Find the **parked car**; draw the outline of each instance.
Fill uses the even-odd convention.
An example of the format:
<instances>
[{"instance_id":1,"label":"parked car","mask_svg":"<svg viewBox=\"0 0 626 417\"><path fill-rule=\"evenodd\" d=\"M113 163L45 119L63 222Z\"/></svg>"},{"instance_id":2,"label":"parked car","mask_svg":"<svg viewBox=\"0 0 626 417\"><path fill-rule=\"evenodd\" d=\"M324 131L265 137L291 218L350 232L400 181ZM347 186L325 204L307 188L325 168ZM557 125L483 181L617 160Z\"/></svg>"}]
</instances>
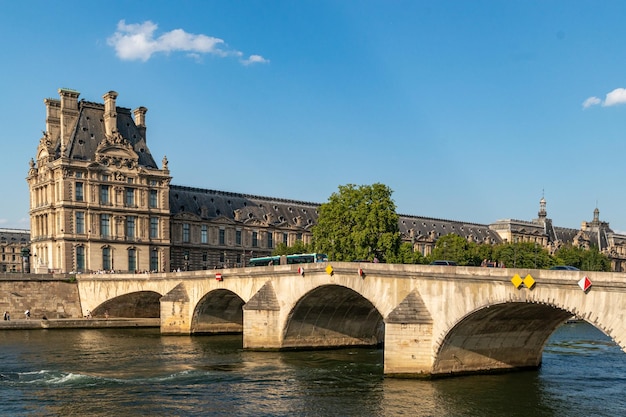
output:
<instances>
[{"instance_id":1,"label":"parked car","mask_svg":"<svg viewBox=\"0 0 626 417\"><path fill-rule=\"evenodd\" d=\"M457 266L457 263L453 261L445 260L436 260L430 263L432 264L429 265L435 265L452 266Z\"/></svg>"},{"instance_id":2,"label":"parked car","mask_svg":"<svg viewBox=\"0 0 626 417\"><path fill-rule=\"evenodd\" d=\"M575 271L579 271L580 269L573 266L565 265L559 265L549 268L552 270L566 270Z\"/></svg>"}]
</instances>

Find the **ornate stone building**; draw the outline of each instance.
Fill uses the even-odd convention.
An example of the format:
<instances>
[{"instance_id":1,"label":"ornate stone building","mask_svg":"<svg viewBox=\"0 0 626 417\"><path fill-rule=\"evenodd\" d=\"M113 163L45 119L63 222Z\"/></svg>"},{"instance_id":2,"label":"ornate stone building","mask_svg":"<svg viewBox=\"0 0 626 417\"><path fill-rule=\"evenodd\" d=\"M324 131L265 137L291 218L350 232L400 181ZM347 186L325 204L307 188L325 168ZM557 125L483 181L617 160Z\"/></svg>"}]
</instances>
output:
<instances>
[{"instance_id":1,"label":"ornate stone building","mask_svg":"<svg viewBox=\"0 0 626 417\"><path fill-rule=\"evenodd\" d=\"M163 270L168 267L170 246L169 225L169 171L164 157L161 169L157 166L146 144L145 107L134 109L134 121L129 109L116 106L117 93L112 91L104 95L104 105L78 100L79 92L66 89L59 89L60 100L46 98L46 128L39 143L35 160L31 160L27 180L30 191L31 249L34 272L57 272L111 270Z\"/></svg>"},{"instance_id":2,"label":"ornate stone building","mask_svg":"<svg viewBox=\"0 0 626 417\"><path fill-rule=\"evenodd\" d=\"M292 244L298 240L308 243L311 239L310 229L317 219L317 204L170 185L171 178L166 158L157 166L146 144L146 107L139 107L133 111L116 105L117 93L112 91L103 96L104 104L78 101L79 92L60 88L60 99L46 99L46 128L39 143L35 160L31 160L27 180L30 192L31 254L34 272L131 271L165 271L183 269L211 269L216 267L244 265L250 257L269 255L278 243Z\"/></svg>"},{"instance_id":3,"label":"ornate stone building","mask_svg":"<svg viewBox=\"0 0 626 417\"><path fill-rule=\"evenodd\" d=\"M30 267L29 262L30 233L28 230L14 229L0 229L0 272L6 273L9 272L29 272Z\"/></svg>"},{"instance_id":4,"label":"ornate stone building","mask_svg":"<svg viewBox=\"0 0 626 417\"><path fill-rule=\"evenodd\" d=\"M226 266L245 266L249 258L270 255L276 246L281 243L291 246L298 240L306 244L311 242L311 228L317 221L317 204L304 202L172 185L170 189L171 233L171 260L173 269L209 269Z\"/></svg>"},{"instance_id":5,"label":"ornate stone building","mask_svg":"<svg viewBox=\"0 0 626 417\"><path fill-rule=\"evenodd\" d=\"M46 99L46 127L37 149L36 159L31 160L27 180L30 188L31 258L33 272L110 271L158 271L210 269L228 266L245 266L251 257L269 255L279 243L291 245L297 241L311 243L311 227L317 222L319 204L313 203L172 185L166 157L158 168L146 144L146 107L133 110L116 106L117 93L112 91L103 96L104 104L78 101L79 92L67 89L59 89L60 99ZM556 227L547 216L546 201L542 197L537 219L530 221L506 219L488 225L405 215L399 216L399 229L403 241L412 243L415 251L429 256L439 237L453 233L475 243L534 242L552 253L565 243L586 248L594 246L611 258L614 271L623 271L626 265L626 236L614 233L607 222L600 221L597 208L592 222L583 222L580 230ZM7 270L19 270L21 263L7 265Z\"/></svg>"}]
</instances>

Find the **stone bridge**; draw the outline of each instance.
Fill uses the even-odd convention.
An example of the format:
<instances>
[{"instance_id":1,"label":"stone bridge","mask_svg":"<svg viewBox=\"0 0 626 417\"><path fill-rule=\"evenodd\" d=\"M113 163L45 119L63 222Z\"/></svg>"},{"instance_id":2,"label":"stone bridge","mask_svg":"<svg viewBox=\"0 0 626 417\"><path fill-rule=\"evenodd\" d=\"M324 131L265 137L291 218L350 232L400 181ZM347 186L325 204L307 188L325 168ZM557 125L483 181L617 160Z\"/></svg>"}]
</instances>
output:
<instances>
[{"instance_id":1,"label":"stone bridge","mask_svg":"<svg viewBox=\"0 0 626 417\"><path fill-rule=\"evenodd\" d=\"M107 309L112 316L160 317L162 334L183 334L243 332L243 348L258 350L300 349L383 344L384 348L384 373L389 376L435 376L532 368L541 365L543 346L555 329L573 316L588 321L609 336L624 350L626 346L626 274L574 271L513 269L362 263L332 262L317 264L291 265L141 275L135 274L79 275L77 279L83 314L88 310L99 316ZM587 276L593 285L585 292L577 283Z\"/></svg>"}]
</instances>

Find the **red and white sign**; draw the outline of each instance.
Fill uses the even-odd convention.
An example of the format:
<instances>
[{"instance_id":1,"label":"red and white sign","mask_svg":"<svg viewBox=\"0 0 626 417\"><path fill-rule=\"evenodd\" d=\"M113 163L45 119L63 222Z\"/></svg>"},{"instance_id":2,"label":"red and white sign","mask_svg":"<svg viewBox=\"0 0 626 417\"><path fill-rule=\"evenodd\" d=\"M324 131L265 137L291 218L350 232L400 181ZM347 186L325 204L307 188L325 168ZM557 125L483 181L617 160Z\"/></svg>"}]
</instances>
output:
<instances>
[{"instance_id":1,"label":"red and white sign","mask_svg":"<svg viewBox=\"0 0 626 417\"><path fill-rule=\"evenodd\" d=\"M590 280L586 275L585 277L578 281L578 283L579 287L585 292L586 292L591 288L592 284Z\"/></svg>"},{"instance_id":2,"label":"red and white sign","mask_svg":"<svg viewBox=\"0 0 626 417\"><path fill-rule=\"evenodd\" d=\"M221 273L216 273L215 276L216 280L219 281L223 281L223 278Z\"/></svg>"}]
</instances>

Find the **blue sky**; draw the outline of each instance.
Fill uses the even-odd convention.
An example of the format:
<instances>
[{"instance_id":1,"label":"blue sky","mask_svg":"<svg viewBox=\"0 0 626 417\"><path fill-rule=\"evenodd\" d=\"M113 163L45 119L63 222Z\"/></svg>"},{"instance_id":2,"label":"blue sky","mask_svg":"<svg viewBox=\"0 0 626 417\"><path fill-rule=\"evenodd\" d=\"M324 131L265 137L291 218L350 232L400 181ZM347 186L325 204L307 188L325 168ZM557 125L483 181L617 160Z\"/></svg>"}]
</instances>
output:
<instances>
[{"instance_id":1,"label":"blue sky","mask_svg":"<svg viewBox=\"0 0 626 417\"><path fill-rule=\"evenodd\" d=\"M118 91L117 105L130 108L147 107L147 141L156 161L167 155L174 184L322 203L341 185L382 183L390 186L399 213L488 224L502 218L530 220L536 217L542 195L546 197L548 214L556 225L575 228L592 219L595 207L615 231L626 231L625 155L626 95L625 1L176 1L112 1L104 2L66 1L0 1L1 129L0 227L29 228L26 174L45 125L44 97L58 98L58 88L79 90L81 99L98 102L110 90Z\"/></svg>"}]
</instances>

